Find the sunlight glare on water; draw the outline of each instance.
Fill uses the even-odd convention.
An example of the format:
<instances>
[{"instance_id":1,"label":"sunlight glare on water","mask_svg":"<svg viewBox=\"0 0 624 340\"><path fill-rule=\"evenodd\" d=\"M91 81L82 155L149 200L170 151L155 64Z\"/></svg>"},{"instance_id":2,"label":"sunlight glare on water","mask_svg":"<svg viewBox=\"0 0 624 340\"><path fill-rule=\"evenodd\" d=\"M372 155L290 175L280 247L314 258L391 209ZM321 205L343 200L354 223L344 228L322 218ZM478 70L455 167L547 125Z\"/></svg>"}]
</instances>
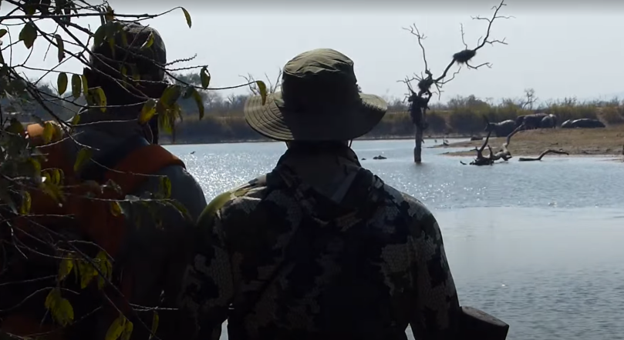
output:
<instances>
[{"instance_id":1,"label":"sunlight glare on water","mask_svg":"<svg viewBox=\"0 0 624 340\"><path fill-rule=\"evenodd\" d=\"M443 231L446 249L462 304L482 309L510 324L509 340L595 339L600 340L624 339L624 246L624 164L588 158L547 157L541 162L518 163L514 157L509 163L485 167L463 166L458 161L470 162L470 157L457 158L438 155L451 149L423 148L423 164L417 166L412 161L413 141L356 141L353 146L364 165L388 183L422 200L434 213ZM231 144L170 146L171 150L185 161L190 172L198 179L208 199L271 170L286 148L283 143ZM372 156L385 155L386 160L373 160ZM433 141L427 140L424 146L431 146ZM228 339L224 329L223 339Z\"/></svg>"}]
</instances>

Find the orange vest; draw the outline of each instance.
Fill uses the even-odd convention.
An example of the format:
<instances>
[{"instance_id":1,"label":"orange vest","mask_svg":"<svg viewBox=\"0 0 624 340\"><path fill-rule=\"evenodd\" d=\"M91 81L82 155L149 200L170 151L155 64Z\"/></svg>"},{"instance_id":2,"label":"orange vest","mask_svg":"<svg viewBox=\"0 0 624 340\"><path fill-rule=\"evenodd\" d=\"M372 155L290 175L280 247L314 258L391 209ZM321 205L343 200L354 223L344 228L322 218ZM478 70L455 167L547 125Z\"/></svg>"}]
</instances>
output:
<instances>
[{"instance_id":1,"label":"orange vest","mask_svg":"<svg viewBox=\"0 0 624 340\"><path fill-rule=\"evenodd\" d=\"M41 170L52 169L62 170L64 179L65 197L62 207L49 195L39 190L30 190L31 200L30 215L49 215L45 217L36 217L35 222L57 232L63 229L70 230L84 239L96 243L115 259L120 253L120 248L126 235L125 221L124 215L114 212L109 201L95 200L91 198L120 200L136 191L148 177L136 174L153 174L168 166L174 165L185 167L185 163L159 145L151 145L139 146L105 170L98 184L102 185L111 180L122 190L106 188L102 191L78 177L74 171L74 165L67 160L64 142L58 142L63 136L55 136L56 141L44 146L43 136L43 127L37 123L27 126L27 134L31 145L39 146L39 150L46 155L46 160L41 165ZM40 325L41 321L17 312L1 320L0 329L10 333L22 336L49 331L57 326L49 324ZM132 273L124 273L123 279L118 288L124 295L126 299L113 299L118 308L123 311L129 311L128 301L132 290ZM25 220L18 220L19 230L36 230L37 227ZM111 308L110 321L114 320L118 314L115 309ZM65 339L60 332L55 332L56 335L48 339ZM53 263L51 270L52 275L56 273L57 268ZM41 306L44 306L45 293L41 298ZM66 215L73 215L74 219L68 219ZM27 239L23 234L16 237ZM85 291L92 289L97 287L88 287ZM96 279L88 286L93 286ZM74 143L70 139L65 142ZM88 194L89 198L84 197Z\"/></svg>"}]
</instances>

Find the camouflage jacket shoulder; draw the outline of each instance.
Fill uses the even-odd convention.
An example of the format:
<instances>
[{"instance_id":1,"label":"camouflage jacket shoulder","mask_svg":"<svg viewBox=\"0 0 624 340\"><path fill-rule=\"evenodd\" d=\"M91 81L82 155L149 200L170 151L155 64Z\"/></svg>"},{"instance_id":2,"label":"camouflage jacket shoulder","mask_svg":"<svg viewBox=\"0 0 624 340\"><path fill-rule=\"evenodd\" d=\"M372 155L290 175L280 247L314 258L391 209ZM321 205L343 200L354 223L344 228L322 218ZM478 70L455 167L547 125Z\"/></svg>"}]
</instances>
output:
<instances>
[{"instance_id":1,"label":"camouflage jacket shoulder","mask_svg":"<svg viewBox=\"0 0 624 340\"><path fill-rule=\"evenodd\" d=\"M207 219L213 218L219 211L236 203L241 204L240 200L236 200L251 194L255 194L256 197L261 197L263 191L266 191L266 175L263 175L233 189L225 192L217 196L209 202L201 215L200 215L198 223L205 223Z\"/></svg>"}]
</instances>

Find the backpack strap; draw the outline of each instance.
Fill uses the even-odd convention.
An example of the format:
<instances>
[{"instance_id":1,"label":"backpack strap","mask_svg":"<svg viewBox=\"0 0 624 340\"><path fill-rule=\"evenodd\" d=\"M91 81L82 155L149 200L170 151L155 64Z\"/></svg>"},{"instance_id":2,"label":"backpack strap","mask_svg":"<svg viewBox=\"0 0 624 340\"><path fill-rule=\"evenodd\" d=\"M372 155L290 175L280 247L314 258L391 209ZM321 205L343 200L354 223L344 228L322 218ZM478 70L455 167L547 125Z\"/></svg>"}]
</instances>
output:
<instances>
[{"instance_id":1,"label":"backpack strap","mask_svg":"<svg viewBox=\"0 0 624 340\"><path fill-rule=\"evenodd\" d=\"M94 180L100 183L106 182L106 173L109 169L113 169L123 160L136 150L151 144L142 136L136 135L129 138L124 141L117 147L94 159L97 163L93 162L89 162L79 175L82 180Z\"/></svg>"},{"instance_id":2,"label":"backpack strap","mask_svg":"<svg viewBox=\"0 0 624 340\"><path fill-rule=\"evenodd\" d=\"M170 166L178 166L186 168L185 163L160 145L150 144L136 149L128 154L125 158L119 161L115 167L104 174L104 180L111 180L121 187L122 193L127 194L132 193L152 175L164 168Z\"/></svg>"}]
</instances>

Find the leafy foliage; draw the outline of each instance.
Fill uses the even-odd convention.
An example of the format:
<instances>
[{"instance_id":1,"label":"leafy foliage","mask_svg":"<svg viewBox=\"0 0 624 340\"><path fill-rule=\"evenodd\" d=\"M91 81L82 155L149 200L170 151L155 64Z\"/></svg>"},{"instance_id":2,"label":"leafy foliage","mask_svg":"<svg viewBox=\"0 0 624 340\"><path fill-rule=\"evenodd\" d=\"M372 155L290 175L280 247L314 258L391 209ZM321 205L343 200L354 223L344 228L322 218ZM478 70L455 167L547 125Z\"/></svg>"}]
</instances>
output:
<instances>
[{"instance_id":1,"label":"leafy foliage","mask_svg":"<svg viewBox=\"0 0 624 340\"><path fill-rule=\"evenodd\" d=\"M93 161L94 147L78 143L73 137L74 130L81 126L79 110L85 107L95 108L106 114L111 105L104 88L88 84L87 75L60 69L70 59L88 66L91 57L101 61L91 50L90 45L109 44L113 54L123 52L128 42L120 24L124 21L145 21L168 13L129 15L117 12L106 2L63 0L2 0L0 23L0 252L0 281L18 277L23 283L26 278L15 274L14 266L49 268L48 276L54 283L42 289L47 295L28 292L24 298L12 296L11 286L0 286L0 310L9 310L32 300L41 301L37 306L46 311L43 322L62 328L76 324L85 317L83 309L76 306L82 293L95 294L109 309L112 293L121 294L113 281L116 264L113 257L93 241L58 227L57 219L64 219L62 225L76 223L76 216L53 213L73 204L78 199L101 205L112 215L141 223L141 216L151 216L157 226L162 223L159 211L168 206L188 217L186 209L171 198L172 182L166 177L160 178L160 190L146 197L131 196L119 197L120 187L111 181L104 184L93 181L82 182L64 172L79 172ZM136 85L143 80L136 66L122 61L116 77L95 67L91 71L120 84L142 100L143 108L137 112L136 123L145 124L157 116L159 127L166 133L173 135L176 125L182 118L181 103L190 102L199 119L204 118L206 93L220 88L210 88L211 76L207 66L183 69L192 71L198 82L189 82L177 78L175 64L194 59L188 58L160 66L170 81L160 98L150 98ZM133 321L154 335L160 322L156 308L150 326L135 318L136 310L132 307L129 315L121 312L110 327L105 339L129 339L135 327ZM32 52L36 45L47 45L59 63L51 68L41 69L30 66L31 53L22 61L13 60L13 48L20 45ZM73 167L64 168L48 165L48 150L72 143L78 150ZM100 25L93 30L76 19L86 17L99 17ZM41 125L40 140L28 135L26 122ZM34 203L49 202L49 213L39 214ZM139 49L150 48L155 42L155 36L149 35ZM30 79L23 74L29 71L43 71L41 79ZM175 8L180 9L188 26L192 26L191 14L181 6ZM43 84L43 78L52 78L55 84ZM54 30L49 31L44 23L52 23ZM0 330L0 337L13 336ZM114 37L122 35L121 45ZM265 85L262 81L253 83L260 87ZM250 86L246 83L229 88Z\"/></svg>"}]
</instances>

